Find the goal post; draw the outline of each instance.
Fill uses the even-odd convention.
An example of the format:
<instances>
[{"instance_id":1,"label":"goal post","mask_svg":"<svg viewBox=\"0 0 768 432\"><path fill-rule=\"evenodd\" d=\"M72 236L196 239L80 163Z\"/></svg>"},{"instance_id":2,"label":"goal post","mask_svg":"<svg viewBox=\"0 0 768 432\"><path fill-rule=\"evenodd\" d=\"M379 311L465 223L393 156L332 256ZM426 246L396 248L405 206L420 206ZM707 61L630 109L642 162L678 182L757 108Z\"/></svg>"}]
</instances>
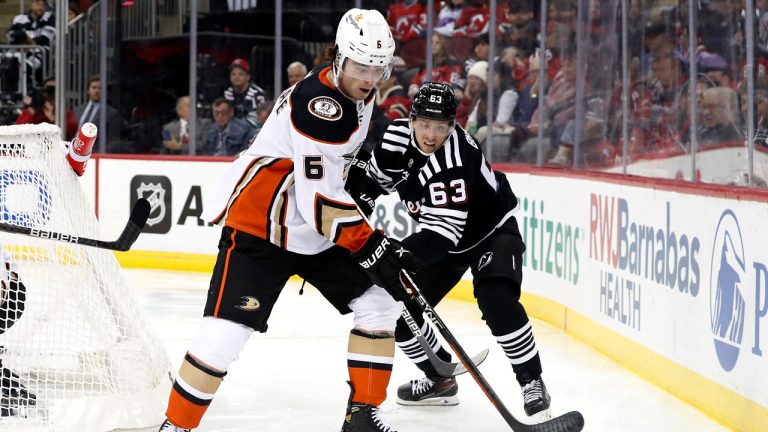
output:
<instances>
[{"instance_id":1,"label":"goal post","mask_svg":"<svg viewBox=\"0 0 768 432\"><path fill-rule=\"evenodd\" d=\"M14 265L21 284L11 278L0 286L0 431L106 431L154 426L162 422L171 384L170 365L163 347L149 331L135 302L113 253L107 250L4 232L0 232L1 253ZM0 126L0 222L95 239L103 238L93 210L61 147L59 129L52 124ZM0 258L0 274L5 261Z\"/></svg>"}]
</instances>

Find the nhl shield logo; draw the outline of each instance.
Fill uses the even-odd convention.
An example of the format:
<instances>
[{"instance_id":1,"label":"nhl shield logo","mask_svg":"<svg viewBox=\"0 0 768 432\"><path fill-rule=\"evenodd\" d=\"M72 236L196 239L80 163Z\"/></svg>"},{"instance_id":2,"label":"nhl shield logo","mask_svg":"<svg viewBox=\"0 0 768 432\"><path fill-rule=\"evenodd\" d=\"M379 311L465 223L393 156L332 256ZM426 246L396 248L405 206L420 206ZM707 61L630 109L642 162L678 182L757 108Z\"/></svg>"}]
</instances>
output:
<instances>
[{"instance_id":1,"label":"nhl shield logo","mask_svg":"<svg viewBox=\"0 0 768 432\"><path fill-rule=\"evenodd\" d=\"M145 198L150 203L150 214L143 231L145 233L165 234L169 232L172 226L172 184L169 178L165 176L145 175L137 175L132 178L130 186L131 205L141 198Z\"/></svg>"},{"instance_id":2,"label":"nhl shield logo","mask_svg":"<svg viewBox=\"0 0 768 432\"><path fill-rule=\"evenodd\" d=\"M137 195L146 199L150 204L150 216L145 224L151 227L156 225L162 221L165 217L166 212L165 203L165 191L160 183L144 183L142 182L137 190Z\"/></svg>"}]
</instances>

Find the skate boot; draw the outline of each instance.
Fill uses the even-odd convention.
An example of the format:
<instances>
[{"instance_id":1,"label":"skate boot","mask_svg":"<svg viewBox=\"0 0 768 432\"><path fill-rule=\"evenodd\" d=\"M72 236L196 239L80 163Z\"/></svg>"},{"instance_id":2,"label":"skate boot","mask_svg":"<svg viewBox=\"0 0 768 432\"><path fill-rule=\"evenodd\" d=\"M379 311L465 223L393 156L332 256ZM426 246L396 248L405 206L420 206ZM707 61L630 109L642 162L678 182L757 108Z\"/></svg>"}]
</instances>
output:
<instances>
[{"instance_id":1,"label":"skate boot","mask_svg":"<svg viewBox=\"0 0 768 432\"><path fill-rule=\"evenodd\" d=\"M538 415L543 421L552 417L548 410L550 406L551 398L545 386L541 377L533 379L522 386L522 392L525 412L529 416Z\"/></svg>"},{"instance_id":2,"label":"skate boot","mask_svg":"<svg viewBox=\"0 0 768 432\"><path fill-rule=\"evenodd\" d=\"M183 428L173 425L170 421L166 419L162 424L158 432L189 432L192 430Z\"/></svg>"},{"instance_id":3,"label":"skate boot","mask_svg":"<svg viewBox=\"0 0 768 432\"><path fill-rule=\"evenodd\" d=\"M384 422L381 416L381 413L378 407L371 405L353 402L348 407L344 422L342 426L342 432L397 432Z\"/></svg>"},{"instance_id":4,"label":"skate boot","mask_svg":"<svg viewBox=\"0 0 768 432\"><path fill-rule=\"evenodd\" d=\"M444 377L425 377L418 380L413 380L408 383L399 386L397 393L397 403L401 405L414 406L451 406L458 405L459 401L457 396L458 386L455 377L446 378Z\"/></svg>"}]
</instances>

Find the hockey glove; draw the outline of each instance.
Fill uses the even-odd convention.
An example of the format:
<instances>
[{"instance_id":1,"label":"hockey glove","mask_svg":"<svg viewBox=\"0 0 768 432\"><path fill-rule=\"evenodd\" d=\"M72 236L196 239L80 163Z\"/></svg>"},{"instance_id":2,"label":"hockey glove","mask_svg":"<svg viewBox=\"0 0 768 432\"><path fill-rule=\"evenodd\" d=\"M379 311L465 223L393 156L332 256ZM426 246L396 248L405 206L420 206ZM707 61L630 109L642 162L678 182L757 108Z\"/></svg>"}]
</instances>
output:
<instances>
[{"instance_id":1,"label":"hockey glove","mask_svg":"<svg viewBox=\"0 0 768 432\"><path fill-rule=\"evenodd\" d=\"M363 188L364 180L367 176L367 167L372 155L361 147L350 162L346 176L345 185L345 189L354 197L360 194Z\"/></svg>"},{"instance_id":2,"label":"hockey glove","mask_svg":"<svg viewBox=\"0 0 768 432\"><path fill-rule=\"evenodd\" d=\"M370 217L372 214L375 207L375 200L367 194L364 193L357 196L353 196L353 198L357 204L360 210L364 213L366 217Z\"/></svg>"},{"instance_id":3,"label":"hockey glove","mask_svg":"<svg viewBox=\"0 0 768 432\"><path fill-rule=\"evenodd\" d=\"M400 280L400 270L416 271L420 266L417 258L397 241L385 236L379 231L374 231L362 248L351 255L353 259L357 261L359 265L365 269L373 283L384 288L395 300L406 301L411 299L411 293L405 288Z\"/></svg>"}]
</instances>

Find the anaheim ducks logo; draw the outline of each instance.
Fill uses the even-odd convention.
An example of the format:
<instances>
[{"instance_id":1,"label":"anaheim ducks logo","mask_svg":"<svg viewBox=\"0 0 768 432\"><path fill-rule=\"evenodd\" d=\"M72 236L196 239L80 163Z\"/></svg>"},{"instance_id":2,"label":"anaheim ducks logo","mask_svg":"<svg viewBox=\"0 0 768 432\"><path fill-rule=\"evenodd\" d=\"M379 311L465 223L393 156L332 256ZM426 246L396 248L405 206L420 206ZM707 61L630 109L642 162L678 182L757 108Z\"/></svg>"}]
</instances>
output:
<instances>
[{"instance_id":1,"label":"anaheim ducks logo","mask_svg":"<svg viewBox=\"0 0 768 432\"><path fill-rule=\"evenodd\" d=\"M241 298L244 304L235 307L244 311L254 311L260 308L260 302L256 298L249 296L242 296Z\"/></svg>"},{"instance_id":2,"label":"anaheim ducks logo","mask_svg":"<svg viewBox=\"0 0 768 432\"><path fill-rule=\"evenodd\" d=\"M310 100L308 107L310 113L315 116L324 120L333 121L337 121L342 117L343 111L340 104L332 98L325 96L320 96Z\"/></svg>"}]
</instances>

